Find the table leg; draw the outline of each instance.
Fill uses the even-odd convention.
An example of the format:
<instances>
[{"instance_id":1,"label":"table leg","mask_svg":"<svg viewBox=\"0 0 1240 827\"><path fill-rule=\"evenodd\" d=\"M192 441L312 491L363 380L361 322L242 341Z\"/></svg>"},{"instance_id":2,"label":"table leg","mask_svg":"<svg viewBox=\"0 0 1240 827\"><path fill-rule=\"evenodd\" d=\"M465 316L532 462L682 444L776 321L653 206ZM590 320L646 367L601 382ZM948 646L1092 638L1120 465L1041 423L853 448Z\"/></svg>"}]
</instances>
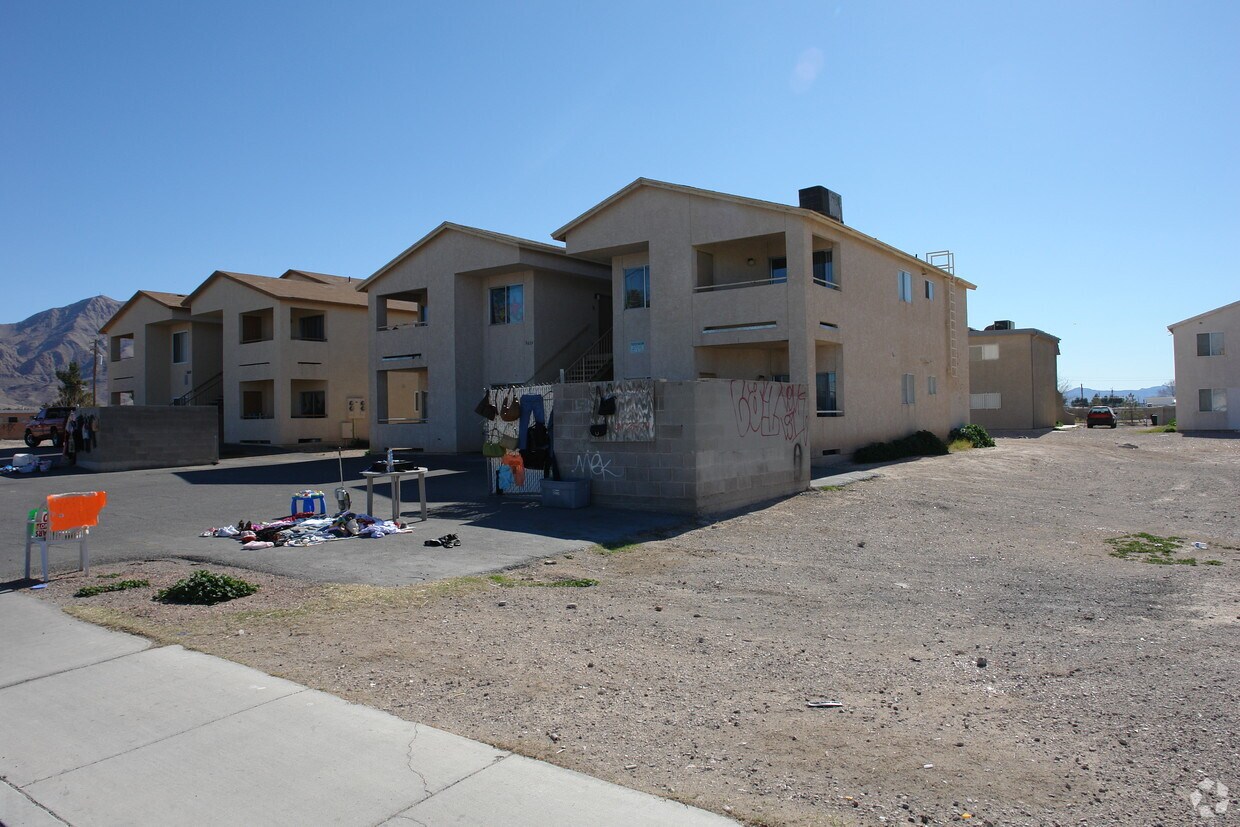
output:
<instances>
[{"instance_id":1,"label":"table leg","mask_svg":"<svg viewBox=\"0 0 1240 827\"><path fill-rule=\"evenodd\" d=\"M401 508L400 479L400 474L393 474L391 478L392 498L392 521L395 522L398 520Z\"/></svg>"},{"instance_id":2,"label":"table leg","mask_svg":"<svg viewBox=\"0 0 1240 827\"><path fill-rule=\"evenodd\" d=\"M366 514L373 516L373 486L374 476L367 476L367 485Z\"/></svg>"},{"instance_id":3,"label":"table leg","mask_svg":"<svg viewBox=\"0 0 1240 827\"><path fill-rule=\"evenodd\" d=\"M421 472L418 476L420 504L421 506L421 517L422 521L427 521L427 504L426 491L425 472Z\"/></svg>"}]
</instances>

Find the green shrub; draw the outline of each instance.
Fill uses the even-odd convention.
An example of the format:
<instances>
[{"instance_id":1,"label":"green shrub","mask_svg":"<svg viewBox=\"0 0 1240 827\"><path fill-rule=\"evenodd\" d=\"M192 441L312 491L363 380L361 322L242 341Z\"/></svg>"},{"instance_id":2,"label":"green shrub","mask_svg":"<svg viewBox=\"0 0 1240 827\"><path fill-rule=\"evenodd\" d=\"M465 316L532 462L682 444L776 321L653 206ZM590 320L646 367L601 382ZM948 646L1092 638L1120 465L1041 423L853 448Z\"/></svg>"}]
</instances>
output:
<instances>
[{"instance_id":1,"label":"green shrub","mask_svg":"<svg viewBox=\"0 0 1240 827\"><path fill-rule=\"evenodd\" d=\"M967 424L953 430L949 436L949 441L954 441L958 439L965 439L971 442L974 448L995 447L995 442L983 426L976 424Z\"/></svg>"},{"instance_id":2,"label":"green shrub","mask_svg":"<svg viewBox=\"0 0 1240 827\"><path fill-rule=\"evenodd\" d=\"M127 590L128 589L148 587L150 585L148 580L121 580L111 584L86 586L79 589L74 593L74 597L88 597L103 593Z\"/></svg>"},{"instance_id":3,"label":"green shrub","mask_svg":"<svg viewBox=\"0 0 1240 827\"><path fill-rule=\"evenodd\" d=\"M890 461L907 457L941 455L949 453L947 446L939 437L928 431L923 430L903 438L884 443L873 443L857 450L852 458L855 463L864 464Z\"/></svg>"},{"instance_id":4,"label":"green shrub","mask_svg":"<svg viewBox=\"0 0 1240 827\"><path fill-rule=\"evenodd\" d=\"M198 570L188 577L156 593L154 600L170 603L204 605L211 605L250 595L258 591L259 587L254 584L225 575L203 570Z\"/></svg>"}]
</instances>

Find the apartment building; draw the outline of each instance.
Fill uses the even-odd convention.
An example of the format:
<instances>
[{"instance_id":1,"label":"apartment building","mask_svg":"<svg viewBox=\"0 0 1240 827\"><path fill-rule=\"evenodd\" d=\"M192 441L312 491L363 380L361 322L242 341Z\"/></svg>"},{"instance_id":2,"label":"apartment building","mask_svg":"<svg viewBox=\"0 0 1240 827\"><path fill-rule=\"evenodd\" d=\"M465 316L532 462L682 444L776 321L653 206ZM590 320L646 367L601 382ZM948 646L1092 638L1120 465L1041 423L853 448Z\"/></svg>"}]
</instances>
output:
<instances>
[{"instance_id":1,"label":"apartment building","mask_svg":"<svg viewBox=\"0 0 1240 827\"><path fill-rule=\"evenodd\" d=\"M610 368L611 285L609 267L568 256L561 247L445 222L423 237L358 286L363 302L369 297L369 398L374 401L370 415L372 446L411 448L430 451L470 451L480 449L483 434L474 407L487 387L555 381L588 353L606 353L592 366L596 372Z\"/></svg>"},{"instance_id":2,"label":"apartment building","mask_svg":"<svg viewBox=\"0 0 1240 827\"><path fill-rule=\"evenodd\" d=\"M110 405L167 405L192 389L193 375L213 375L219 372L218 349L204 346L196 350L197 365L188 347L188 340L194 336L195 325L185 304L186 295L154 291L139 290L99 329L108 339L108 401ZM200 324L197 339L208 340L216 326ZM215 362L207 362L212 355L217 357Z\"/></svg>"},{"instance_id":3,"label":"apartment building","mask_svg":"<svg viewBox=\"0 0 1240 827\"><path fill-rule=\"evenodd\" d=\"M1036 328L1016 328L1011 320L1000 320L982 330L969 330L970 421L991 430L1053 428L1063 417L1063 402L1058 390L1057 367L1060 339Z\"/></svg>"},{"instance_id":4,"label":"apartment building","mask_svg":"<svg viewBox=\"0 0 1240 827\"><path fill-rule=\"evenodd\" d=\"M803 384L810 388L810 453L817 462L848 453L869 442L887 440L924 428L945 436L951 428L969 421L967 293L975 285L955 276L949 258L941 268L843 224L840 196L819 186L801 190L797 207L641 178L597 204L553 233L571 256L602 264L610 272L616 378L777 380Z\"/></svg>"},{"instance_id":5,"label":"apartment building","mask_svg":"<svg viewBox=\"0 0 1240 827\"><path fill-rule=\"evenodd\" d=\"M1168 326L1173 336L1177 426L1180 431L1207 430L1240 430L1240 300Z\"/></svg>"},{"instance_id":6,"label":"apartment building","mask_svg":"<svg viewBox=\"0 0 1240 827\"><path fill-rule=\"evenodd\" d=\"M109 401L115 405L220 404L221 410L224 442L287 445L367 437L365 362L366 298L356 291L357 282L348 278L291 269L278 278L216 270L189 295L139 291L101 329L109 336Z\"/></svg>"}]
</instances>

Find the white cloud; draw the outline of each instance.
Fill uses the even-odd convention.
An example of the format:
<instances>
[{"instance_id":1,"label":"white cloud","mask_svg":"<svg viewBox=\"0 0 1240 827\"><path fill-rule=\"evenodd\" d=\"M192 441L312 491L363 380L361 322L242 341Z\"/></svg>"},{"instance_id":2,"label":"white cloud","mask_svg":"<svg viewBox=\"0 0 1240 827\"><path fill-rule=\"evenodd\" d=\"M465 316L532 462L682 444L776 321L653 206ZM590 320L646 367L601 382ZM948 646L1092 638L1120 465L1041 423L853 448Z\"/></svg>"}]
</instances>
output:
<instances>
[{"instance_id":1,"label":"white cloud","mask_svg":"<svg viewBox=\"0 0 1240 827\"><path fill-rule=\"evenodd\" d=\"M822 51L814 46L802 52L798 58L791 76L791 86L794 92L803 93L811 87L821 73L825 63L825 59Z\"/></svg>"}]
</instances>

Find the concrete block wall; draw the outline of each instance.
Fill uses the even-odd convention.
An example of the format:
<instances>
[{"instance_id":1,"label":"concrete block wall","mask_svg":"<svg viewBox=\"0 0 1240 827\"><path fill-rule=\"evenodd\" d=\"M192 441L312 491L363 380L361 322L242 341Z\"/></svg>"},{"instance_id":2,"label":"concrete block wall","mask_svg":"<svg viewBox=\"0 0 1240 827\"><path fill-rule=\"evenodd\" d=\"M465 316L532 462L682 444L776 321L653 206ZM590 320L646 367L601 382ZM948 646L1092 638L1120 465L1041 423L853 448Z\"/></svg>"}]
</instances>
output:
<instances>
[{"instance_id":1,"label":"concrete block wall","mask_svg":"<svg viewBox=\"0 0 1240 827\"><path fill-rule=\"evenodd\" d=\"M614 507L699 514L733 509L806 490L809 480L807 388L803 385L719 380L654 381L655 439L650 442L613 442L589 436L596 401L592 384L556 385L555 450L563 478L592 480L592 502Z\"/></svg>"},{"instance_id":2,"label":"concrete block wall","mask_svg":"<svg viewBox=\"0 0 1240 827\"><path fill-rule=\"evenodd\" d=\"M110 406L79 409L79 417L95 415L98 428L97 445L92 451L79 453L77 465L89 471L115 471L211 464L219 461L218 414L215 406Z\"/></svg>"}]
</instances>

